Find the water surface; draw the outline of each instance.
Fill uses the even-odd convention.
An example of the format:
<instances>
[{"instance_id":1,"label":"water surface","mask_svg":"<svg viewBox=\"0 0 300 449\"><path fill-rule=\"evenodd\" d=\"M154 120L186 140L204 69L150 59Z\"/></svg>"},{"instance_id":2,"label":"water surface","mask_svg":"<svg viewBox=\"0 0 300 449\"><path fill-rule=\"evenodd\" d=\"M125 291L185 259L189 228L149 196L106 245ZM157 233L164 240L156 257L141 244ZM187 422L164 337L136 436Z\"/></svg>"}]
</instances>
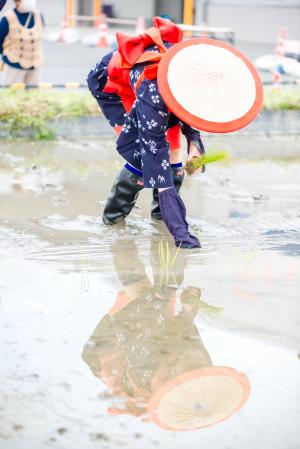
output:
<instances>
[{"instance_id":1,"label":"water surface","mask_svg":"<svg viewBox=\"0 0 300 449\"><path fill-rule=\"evenodd\" d=\"M71 448L78 444L85 448L151 448L159 446L172 449L203 446L216 449L254 448L298 449L300 412L299 402L299 276L300 258L299 161L255 159L249 161L238 159L208 167L206 175L186 180L182 194L188 209L192 229L201 239L203 249L176 253L163 225L149 218L150 192L142 192L136 207L125 225L106 228L101 221L101 211L113 178L121 166L111 141L62 142L51 144L13 143L2 145L0 156L0 294L1 328L0 447L4 449ZM172 407L166 412L166 391L177 391ZM216 374L224 376L222 385L208 381ZM197 386L186 386L190 375L200 382ZM164 256L169 247L173 265ZM195 431L190 429L208 424L215 424Z\"/></svg>"}]
</instances>

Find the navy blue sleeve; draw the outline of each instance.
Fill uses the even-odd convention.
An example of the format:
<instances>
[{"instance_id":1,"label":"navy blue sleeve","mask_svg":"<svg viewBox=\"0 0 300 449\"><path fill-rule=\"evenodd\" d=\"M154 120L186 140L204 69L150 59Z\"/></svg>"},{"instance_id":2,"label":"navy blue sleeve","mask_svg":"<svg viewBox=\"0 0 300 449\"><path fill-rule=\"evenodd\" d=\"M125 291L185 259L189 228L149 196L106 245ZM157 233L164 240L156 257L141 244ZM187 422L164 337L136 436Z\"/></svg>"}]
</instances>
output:
<instances>
[{"instance_id":1,"label":"navy blue sleeve","mask_svg":"<svg viewBox=\"0 0 300 449\"><path fill-rule=\"evenodd\" d=\"M6 37L9 31L9 25L7 20L6 17L3 17L0 22L0 55L3 51L3 44Z\"/></svg>"},{"instance_id":2,"label":"navy blue sleeve","mask_svg":"<svg viewBox=\"0 0 300 449\"><path fill-rule=\"evenodd\" d=\"M0 0L0 12L2 10L6 3L6 0Z\"/></svg>"},{"instance_id":3,"label":"navy blue sleeve","mask_svg":"<svg viewBox=\"0 0 300 449\"><path fill-rule=\"evenodd\" d=\"M112 127L119 126L123 125L126 117L125 114L126 112L121 99L117 94L111 93L104 93L103 90L105 86L108 79L107 69L110 61L113 55L113 51L105 56L103 58L90 72L87 79L88 86L91 93L97 101L98 104L103 114L109 122Z\"/></svg>"},{"instance_id":4,"label":"navy blue sleeve","mask_svg":"<svg viewBox=\"0 0 300 449\"><path fill-rule=\"evenodd\" d=\"M200 136L200 132L196 130L187 124L183 122L179 122L180 125L182 133L186 137L188 145L188 149L191 143L194 143L202 154L206 153L205 152L205 148L202 141Z\"/></svg>"}]
</instances>

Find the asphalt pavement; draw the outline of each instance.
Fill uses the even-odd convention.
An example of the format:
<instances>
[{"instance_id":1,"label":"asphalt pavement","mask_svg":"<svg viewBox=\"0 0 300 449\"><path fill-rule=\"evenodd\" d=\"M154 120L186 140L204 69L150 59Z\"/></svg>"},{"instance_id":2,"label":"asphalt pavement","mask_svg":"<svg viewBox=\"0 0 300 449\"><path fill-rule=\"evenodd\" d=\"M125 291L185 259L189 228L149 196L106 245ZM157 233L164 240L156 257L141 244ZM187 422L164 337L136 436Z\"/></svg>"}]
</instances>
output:
<instances>
[{"instance_id":1,"label":"asphalt pavement","mask_svg":"<svg viewBox=\"0 0 300 449\"><path fill-rule=\"evenodd\" d=\"M75 82L86 83L86 78L89 71L98 60L111 49L91 47L81 43L69 44L63 44L55 42L44 41L45 61L45 65L42 71L42 82L60 83ZM252 60L263 54L272 53L273 49L272 45L241 42L237 42L236 47L243 50ZM270 79L270 75L264 74L264 79Z\"/></svg>"}]
</instances>

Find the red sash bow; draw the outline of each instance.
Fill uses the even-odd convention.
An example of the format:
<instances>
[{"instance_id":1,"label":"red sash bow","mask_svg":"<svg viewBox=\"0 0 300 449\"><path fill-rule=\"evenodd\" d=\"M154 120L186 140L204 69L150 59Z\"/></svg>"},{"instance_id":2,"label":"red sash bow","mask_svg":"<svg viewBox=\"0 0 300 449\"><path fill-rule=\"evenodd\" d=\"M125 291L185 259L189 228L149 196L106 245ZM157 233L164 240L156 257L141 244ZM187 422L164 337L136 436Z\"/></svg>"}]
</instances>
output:
<instances>
[{"instance_id":1,"label":"red sash bow","mask_svg":"<svg viewBox=\"0 0 300 449\"><path fill-rule=\"evenodd\" d=\"M116 33L118 44L118 50L121 55L123 62L123 66L132 67L144 52L146 48L154 44L158 45L159 48L164 49L163 41L171 43L177 43L182 40L183 32L179 27L170 21L159 17L153 17L153 27L148 30L143 34L135 37L129 36L122 33Z\"/></svg>"}]
</instances>

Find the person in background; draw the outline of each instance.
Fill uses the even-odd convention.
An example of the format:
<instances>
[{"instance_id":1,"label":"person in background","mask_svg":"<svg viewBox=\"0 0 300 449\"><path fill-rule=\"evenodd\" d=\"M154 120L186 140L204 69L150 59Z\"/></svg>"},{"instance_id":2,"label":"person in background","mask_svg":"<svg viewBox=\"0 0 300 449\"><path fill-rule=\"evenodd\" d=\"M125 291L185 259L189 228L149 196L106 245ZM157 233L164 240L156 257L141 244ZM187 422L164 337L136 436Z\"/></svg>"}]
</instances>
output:
<instances>
[{"instance_id":1,"label":"person in background","mask_svg":"<svg viewBox=\"0 0 300 449\"><path fill-rule=\"evenodd\" d=\"M16 83L23 83L27 85L39 84L39 79L40 69L43 63L42 36L42 30L44 25L44 21L39 11L36 10L36 0L14 0L15 4L15 8L10 10L5 14L0 23L0 51L4 65L3 72L3 82L8 85Z\"/></svg>"}]
</instances>

